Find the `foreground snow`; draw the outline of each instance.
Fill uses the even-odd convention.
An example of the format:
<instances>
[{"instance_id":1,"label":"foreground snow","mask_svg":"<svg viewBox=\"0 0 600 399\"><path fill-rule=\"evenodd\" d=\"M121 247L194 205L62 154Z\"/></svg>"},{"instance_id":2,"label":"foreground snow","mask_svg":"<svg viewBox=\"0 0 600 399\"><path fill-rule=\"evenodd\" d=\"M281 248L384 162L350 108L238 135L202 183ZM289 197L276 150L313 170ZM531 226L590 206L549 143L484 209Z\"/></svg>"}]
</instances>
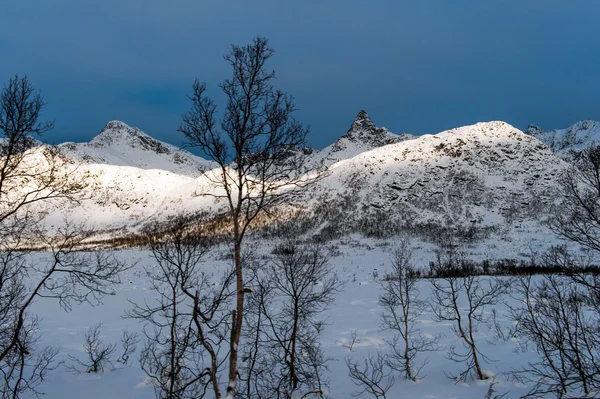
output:
<instances>
[{"instance_id":1,"label":"foreground snow","mask_svg":"<svg viewBox=\"0 0 600 399\"><path fill-rule=\"evenodd\" d=\"M376 276L382 277L389 268L389 257L394 241L378 241L351 237L331 243L335 256L330 259L336 271L346 282L345 288L339 295L334 306L324 314L328 324L321 338L330 371L325 377L331 381L328 397L342 399L350 398L356 388L348 376L344 359L348 357L359 360L376 350L387 351L384 336L379 330L381 308L378 304L380 289ZM431 311L427 311L418 320L422 333L441 336L439 351L426 354L419 360L430 360L422 371L423 379L415 383L397 377L395 385L388 393L388 398L484 398L492 381L496 382L494 389L497 394L507 393L506 398L515 398L526 394L530 387L512 381L504 374L536 358L533 351L520 352L517 342L499 342L493 338L493 332L484 327L476 333L482 352L492 360L484 365L487 374L494 377L487 381L470 381L456 384L445 376L459 370L463 366L446 359L444 347L460 344L447 323L437 323L431 320ZM153 298L143 268L151 263L149 252L144 250L128 250L118 252L118 257L131 263L138 263L123 277L123 284L117 287L115 295L106 297L102 305L95 307L84 305L76 307L69 314L61 310L53 300L39 300L33 310L42 317L40 346L48 345L61 347L60 359L71 365L68 355L83 359L84 335L89 327L99 322L103 323L102 338L105 343L118 343L123 330L141 331L142 326L135 321L121 318L132 305L127 301L140 302ZM42 388L48 398L154 398L154 391L137 361L138 351L129 366L118 365L115 370L97 374L73 374L62 367L51 373ZM493 259L513 257L527 258L557 242L556 238L541 235L531 225L528 230L504 240L497 238L466 248L473 259ZM412 244L414 264L424 268L434 259L435 246L413 239ZM218 260L226 249L222 247L206 259L205 269L216 271L225 266L225 262ZM430 291L430 284L424 280L419 283L422 298L426 300ZM347 344L354 333L359 339L351 352ZM499 306L500 322L506 326L509 322L504 316L504 306ZM371 397L365 393L358 398Z\"/></svg>"}]
</instances>

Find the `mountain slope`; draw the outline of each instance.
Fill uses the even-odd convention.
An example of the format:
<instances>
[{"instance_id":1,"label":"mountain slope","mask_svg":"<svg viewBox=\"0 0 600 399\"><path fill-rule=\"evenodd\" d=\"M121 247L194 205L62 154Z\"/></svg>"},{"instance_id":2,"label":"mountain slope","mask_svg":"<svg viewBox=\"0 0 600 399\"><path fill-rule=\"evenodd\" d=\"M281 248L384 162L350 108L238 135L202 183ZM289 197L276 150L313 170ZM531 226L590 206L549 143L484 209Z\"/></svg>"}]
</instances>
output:
<instances>
[{"instance_id":1,"label":"mountain slope","mask_svg":"<svg viewBox=\"0 0 600 399\"><path fill-rule=\"evenodd\" d=\"M492 227L506 227L524 218L543 217L554 197L553 193L559 172L568 165L559 159L539 140L503 122L488 122L454 129L437 134L417 137L396 135L375 126L366 113L361 112L347 133L326 149L309 154L310 163L330 165L327 173L297 198L294 206L304 209L317 229L339 235L357 231L367 234L380 235L396 233L402 229L426 226L441 226L460 229L465 226ZM189 155L189 163L174 163L172 157L182 152L121 123L113 122L93 142L78 145L70 143L60 145L70 157L88 160L77 168L88 184L81 200L76 204L64 204L61 211L76 221L86 221L100 230L122 229L134 231L146 223L159 222L181 212L196 212L223 207L224 203L214 200L218 189L211 183L218 175L200 173L201 162ZM60 225L62 217L61 213L53 213L46 222L51 225Z\"/></svg>"},{"instance_id":2,"label":"mountain slope","mask_svg":"<svg viewBox=\"0 0 600 399\"><path fill-rule=\"evenodd\" d=\"M578 122L566 129L558 129L547 131L542 131L538 126L530 125L525 132L537 138L546 144L555 154L564 159L570 160L579 153L591 145L596 145L600 144L600 122L586 120Z\"/></svg>"},{"instance_id":3,"label":"mountain slope","mask_svg":"<svg viewBox=\"0 0 600 399\"><path fill-rule=\"evenodd\" d=\"M110 121L99 134L88 143L63 143L58 146L64 154L71 158L76 162L84 162L90 164L102 164L120 166L129 166L144 169L159 169L187 176L198 176L204 171L213 167L213 163L174 146L155 139L136 128L131 127L121 121Z\"/></svg>"},{"instance_id":4,"label":"mountain slope","mask_svg":"<svg viewBox=\"0 0 600 399\"><path fill-rule=\"evenodd\" d=\"M536 139L503 122L488 122L459 128L433 135L425 135L372 150L332 165L328 176L305 197L320 214L335 213L330 219L337 219L339 229L358 229L362 231L393 228L399 226L432 224L450 226L475 224L483 227L504 226L520 218L543 212L552 199L551 191L555 188L556 178L566 164L555 157L545 145Z\"/></svg>"}]
</instances>

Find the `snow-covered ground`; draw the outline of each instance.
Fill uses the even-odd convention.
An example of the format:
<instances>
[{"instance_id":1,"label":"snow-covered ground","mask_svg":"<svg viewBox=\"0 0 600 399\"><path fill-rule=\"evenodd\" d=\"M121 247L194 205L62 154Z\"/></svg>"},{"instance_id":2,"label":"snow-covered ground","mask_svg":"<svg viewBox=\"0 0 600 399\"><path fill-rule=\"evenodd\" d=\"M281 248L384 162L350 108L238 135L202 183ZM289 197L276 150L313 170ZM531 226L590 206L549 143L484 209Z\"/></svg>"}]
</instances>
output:
<instances>
[{"instance_id":1,"label":"snow-covered ground","mask_svg":"<svg viewBox=\"0 0 600 399\"><path fill-rule=\"evenodd\" d=\"M328 397L339 399L350 398L356 388L348 376L345 359L361 360L372 351L388 351L384 338L390 334L380 332L380 316L382 309L378 304L381 288L375 275L382 276L390 269L390 253L395 244L395 240L381 241L352 236L331 243L333 268L346 283L333 306L322 315L328 323L321 337L326 356L330 359L325 377L331 381ZM395 386L389 391L388 398L484 398L492 380L496 394L506 393L506 398L517 398L527 393L530 387L514 382L504 374L536 358L535 352L519 352L517 342L504 343L493 339L493 332L485 327L476 332L481 351L493 361L484 363L483 369L494 378L486 381L469 381L457 384L445 375L458 371L461 366L445 358L447 348L454 344L461 346L448 323L433 322L431 310L427 310L419 319L418 323L422 334L441 335L440 350L426 354L419 360L430 360L422 371L423 378L417 382L407 381L397 376ZM143 268L152 264L149 251L134 249L118 251L117 256L121 259L136 265L126 272L114 295L106 296L101 306L79 305L68 313L61 310L56 302L50 299L39 299L32 310L41 316L41 346L61 347L59 358L71 365L68 355L83 359L84 336L89 327L99 322L103 323L101 337L105 343L119 343L123 329L140 332L142 327L137 321L123 318L125 311L132 308L130 301L140 303L154 297ZM154 398L153 389L137 361L139 349L129 366L118 365L114 370L96 374L86 373L74 374L62 366L51 373L41 388L48 399L69 398ZM529 224L507 237L497 237L465 248L472 259L528 258L559 242L555 237L543 233L548 231ZM435 246L418 240L411 240L414 265L424 268L435 259ZM203 266L207 271L216 271L226 266L225 261L217 260L226 248L221 248L205 258ZM430 292L430 283L423 279L418 285L422 299L426 300ZM354 332L359 339L351 352L346 345ZM500 322L506 326L510 322L504 317L505 307L499 304ZM260 241L248 241L248 245L263 245L259 250L267 252L271 249ZM371 397L365 393L358 398Z\"/></svg>"}]
</instances>

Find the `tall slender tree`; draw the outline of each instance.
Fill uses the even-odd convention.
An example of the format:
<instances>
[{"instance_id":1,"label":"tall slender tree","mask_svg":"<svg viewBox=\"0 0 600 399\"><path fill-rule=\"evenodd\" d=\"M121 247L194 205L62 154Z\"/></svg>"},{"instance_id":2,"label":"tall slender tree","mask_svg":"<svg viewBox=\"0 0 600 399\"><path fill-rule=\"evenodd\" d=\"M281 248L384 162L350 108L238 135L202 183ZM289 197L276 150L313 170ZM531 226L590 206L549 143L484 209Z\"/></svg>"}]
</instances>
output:
<instances>
[{"instance_id":1,"label":"tall slender tree","mask_svg":"<svg viewBox=\"0 0 600 399\"><path fill-rule=\"evenodd\" d=\"M295 192L295 188L303 187L310 179L303 178L303 149L308 130L292 116L296 110L292 97L274 87L275 72L267 68L267 63L275 53L265 38L256 37L251 44L242 47L233 45L231 51L223 57L232 69L232 75L219 85L228 100L224 110L219 116L216 103L206 96L206 84L196 80L193 86L192 109L183 116L183 121L179 129L187 138L190 144L200 149L218 165L215 170L204 175L217 187L209 194L224 199L227 205L226 213L231 223L231 238L233 246L236 283L236 303L232 313L228 383L227 391L230 398L235 394L238 377L238 349L242 329L245 291L242 258L242 244L249 227L266 210L283 203Z\"/></svg>"}]
</instances>

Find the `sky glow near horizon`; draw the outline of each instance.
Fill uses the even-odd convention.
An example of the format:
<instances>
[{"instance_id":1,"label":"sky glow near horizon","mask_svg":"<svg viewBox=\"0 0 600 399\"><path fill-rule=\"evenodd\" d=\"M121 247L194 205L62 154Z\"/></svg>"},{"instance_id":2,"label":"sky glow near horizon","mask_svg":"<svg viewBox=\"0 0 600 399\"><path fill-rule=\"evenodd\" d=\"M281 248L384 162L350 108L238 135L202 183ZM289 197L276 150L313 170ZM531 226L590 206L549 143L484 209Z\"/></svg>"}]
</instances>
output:
<instances>
[{"instance_id":1,"label":"sky glow near horizon","mask_svg":"<svg viewBox=\"0 0 600 399\"><path fill-rule=\"evenodd\" d=\"M217 84L231 73L222 57L233 44L246 45L257 35L268 37L276 53L269 67L277 71L276 86L295 97L298 119L311 126L309 144L321 149L345 133L358 111L364 108L378 126L384 126L396 133L433 133L482 121L503 120L523 130L531 123L546 129L564 128L581 119L600 120L600 1L578 1L470 1L466 0L376 1L345 0L288 2L274 0L253 2L180 0L168 3L157 0L106 0L101 2L6 0L0 15L0 83L17 74L26 74L48 102L43 117L56 120L55 129L44 138L48 142L89 141L110 120L118 119L170 144L181 145L185 138L177 130L183 113L189 109L188 95L195 77L207 83L210 96L223 103Z\"/></svg>"}]
</instances>

